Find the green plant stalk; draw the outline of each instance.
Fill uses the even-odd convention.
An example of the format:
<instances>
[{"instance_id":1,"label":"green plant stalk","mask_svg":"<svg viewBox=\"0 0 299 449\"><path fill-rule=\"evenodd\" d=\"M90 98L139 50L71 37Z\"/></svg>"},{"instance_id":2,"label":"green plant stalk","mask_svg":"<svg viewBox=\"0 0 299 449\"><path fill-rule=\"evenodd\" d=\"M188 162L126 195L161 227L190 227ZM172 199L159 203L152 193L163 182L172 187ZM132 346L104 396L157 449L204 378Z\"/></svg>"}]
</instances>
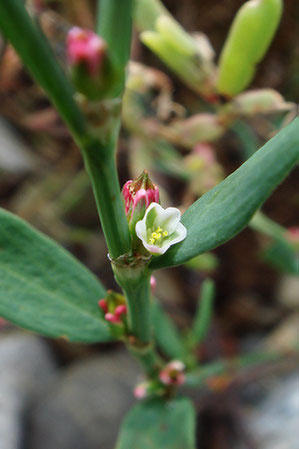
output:
<instances>
[{"instance_id":1,"label":"green plant stalk","mask_svg":"<svg viewBox=\"0 0 299 449\"><path fill-rule=\"evenodd\" d=\"M116 167L115 156L116 137L111 137L110 142L101 144L98 140L82 147L82 153L86 168L89 175L92 180L92 185L102 225L103 230L108 247L110 257L114 259L125 253L129 252L131 244L131 240L129 232L122 199L120 193L120 189Z\"/></svg>"},{"instance_id":2,"label":"green plant stalk","mask_svg":"<svg viewBox=\"0 0 299 449\"><path fill-rule=\"evenodd\" d=\"M149 377L153 377L153 376L157 375L162 366L162 362L159 356L156 351L154 346L152 343L142 347L138 347L137 345L132 345L128 343L127 346L128 349L131 353L139 362Z\"/></svg>"},{"instance_id":3,"label":"green plant stalk","mask_svg":"<svg viewBox=\"0 0 299 449\"><path fill-rule=\"evenodd\" d=\"M131 43L133 0L101 0L97 12L97 33L107 42L108 47L111 51L111 55L120 70L124 70L129 58Z\"/></svg>"},{"instance_id":4,"label":"green plant stalk","mask_svg":"<svg viewBox=\"0 0 299 449\"><path fill-rule=\"evenodd\" d=\"M128 309L127 318L129 338L127 340L127 346L129 350L138 360L149 376L155 375L161 365L159 357L155 349L152 333L151 314L151 302L150 273L144 264L133 266L124 265L115 261L112 265L116 280L123 289Z\"/></svg>"},{"instance_id":5,"label":"green plant stalk","mask_svg":"<svg viewBox=\"0 0 299 449\"><path fill-rule=\"evenodd\" d=\"M140 260L135 263L130 264L126 257L112 261L112 266L116 280L123 290L126 298L128 310L128 329L129 335L137 339L137 344L146 345L150 343L152 339L150 304L150 298L151 294L150 285L150 273L147 269L147 261Z\"/></svg>"},{"instance_id":6,"label":"green plant stalk","mask_svg":"<svg viewBox=\"0 0 299 449\"><path fill-rule=\"evenodd\" d=\"M108 140L101 139L93 135L87 125L86 120L73 98L74 92L72 87L66 78L62 69L56 59L47 40L41 31L31 19L22 2L15 0L6 1L0 0L0 29L13 45L36 80L46 91L69 128L74 139L80 148L90 177L110 256L115 258L130 250L130 237L121 197L115 162L115 150L117 137L119 129L119 119L115 119L111 126L110 136Z\"/></svg>"}]
</instances>

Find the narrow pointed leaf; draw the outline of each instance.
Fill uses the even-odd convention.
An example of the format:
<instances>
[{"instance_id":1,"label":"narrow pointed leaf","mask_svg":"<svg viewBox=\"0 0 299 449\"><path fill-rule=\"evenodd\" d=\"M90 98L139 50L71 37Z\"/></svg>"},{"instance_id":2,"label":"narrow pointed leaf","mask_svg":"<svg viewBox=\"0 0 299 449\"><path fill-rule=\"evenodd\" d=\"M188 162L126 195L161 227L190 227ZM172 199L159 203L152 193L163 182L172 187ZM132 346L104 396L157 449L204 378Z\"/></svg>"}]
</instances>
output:
<instances>
[{"instance_id":1,"label":"narrow pointed leaf","mask_svg":"<svg viewBox=\"0 0 299 449\"><path fill-rule=\"evenodd\" d=\"M186 398L181 397L170 401L165 401L157 398L146 400L138 404L129 412L124 421L122 426L116 447L118 449L195 449L195 415L193 406L190 400Z\"/></svg>"},{"instance_id":2,"label":"narrow pointed leaf","mask_svg":"<svg viewBox=\"0 0 299 449\"><path fill-rule=\"evenodd\" d=\"M184 359L186 355L186 349L183 342L181 338L178 330L175 325L165 312L159 302L155 301L151 306L153 328L154 332L154 336L158 346L162 351L166 355L171 358L176 359Z\"/></svg>"},{"instance_id":3,"label":"narrow pointed leaf","mask_svg":"<svg viewBox=\"0 0 299 449\"><path fill-rule=\"evenodd\" d=\"M183 242L175 245L162 256L154 257L150 266L154 269L163 267L179 265L203 252L208 251L228 241L244 228L250 220L254 213L289 173L298 160L299 150L299 119L297 118L268 142L239 168L222 182L199 199L182 215L182 222L187 229L187 237Z\"/></svg>"},{"instance_id":4,"label":"narrow pointed leaf","mask_svg":"<svg viewBox=\"0 0 299 449\"><path fill-rule=\"evenodd\" d=\"M31 330L50 337L63 337L72 341L89 342L107 341L111 339L109 329L97 304L98 300L105 295L105 290L96 277L70 254L50 239L34 229L22 220L7 211L0 209L0 316L5 318L26 329Z\"/></svg>"}]
</instances>

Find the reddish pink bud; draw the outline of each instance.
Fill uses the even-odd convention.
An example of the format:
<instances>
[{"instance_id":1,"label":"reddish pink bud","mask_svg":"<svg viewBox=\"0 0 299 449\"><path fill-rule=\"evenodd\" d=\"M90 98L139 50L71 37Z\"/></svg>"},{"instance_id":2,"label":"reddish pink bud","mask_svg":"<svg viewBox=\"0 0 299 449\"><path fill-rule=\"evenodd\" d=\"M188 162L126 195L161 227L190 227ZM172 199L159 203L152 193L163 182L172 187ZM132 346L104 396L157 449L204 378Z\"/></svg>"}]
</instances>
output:
<instances>
[{"instance_id":1,"label":"reddish pink bud","mask_svg":"<svg viewBox=\"0 0 299 449\"><path fill-rule=\"evenodd\" d=\"M165 385L182 385L185 381L185 373L184 375L185 366L182 362L178 360L174 360L165 366L163 370L160 371L159 376L160 381Z\"/></svg>"},{"instance_id":2,"label":"reddish pink bud","mask_svg":"<svg viewBox=\"0 0 299 449\"><path fill-rule=\"evenodd\" d=\"M106 313L105 315L105 319L110 322L113 323L120 323L121 321L119 317L112 313Z\"/></svg>"},{"instance_id":3,"label":"reddish pink bud","mask_svg":"<svg viewBox=\"0 0 299 449\"><path fill-rule=\"evenodd\" d=\"M150 281L150 285L152 294L154 294L156 290L157 281L156 280L155 276L151 276Z\"/></svg>"},{"instance_id":4,"label":"reddish pink bud","mask_svg":"<svg viewBox=\"0 0 299 449\"><path fill-rule=\"evenodd\" d=\"M96 77L100 71L102 62L106 52L106 43L96 34L92 31L77 27L73 27L69 32L67 38L67 55L70 66L77 66L81 64L85 65L91 77Z\"/></svg>"},{"instance_id":5,"label":"reddish pink bud","mask_svg":"<svg viewBox=\"0 0 299 449\"><path fill-rule=\"evenodd\" d=\"M157 186L153 184L146 170L135 180L127 181L123 187L122 191L125 203L125 210L129 224L130 230L133 235L135 234L135 226L137 222L143 219L146 210L150 204L154 202L159 203L159 190Z\"/></svg>"},{"instance_id":6,"label":"reddish pink bud","mask_svg":"<svg viewBox=\"0 0 299 449\"><path fill-rule=\"evenodd\" d=\"M120 305L116 307L114 313L117 317L121 317L120 316L127 313L127 309L126 305Z\"/></svg>"},{"instance_id":7,"label":"reddish pink bud","mask_svg":"<svg viewBox=\"0 0 299 449\"><path fill-rule=\"evenodd\" d=\"M134 390L134 394L135 398L140 399L138 400L143 399L147 396L148 384L145 382L136 386Z\"/></svg>"},{"instance_id":8,"label":"reddish pink bud","mask_svg":"<svg viewBox=\"0 0 299 449\"><path fill-rule=\"evenodd\" d=\"M108 307L106 299L100 299L98 302L99 307L106 313L108 312Z\"/></svg>"}]
</instances>

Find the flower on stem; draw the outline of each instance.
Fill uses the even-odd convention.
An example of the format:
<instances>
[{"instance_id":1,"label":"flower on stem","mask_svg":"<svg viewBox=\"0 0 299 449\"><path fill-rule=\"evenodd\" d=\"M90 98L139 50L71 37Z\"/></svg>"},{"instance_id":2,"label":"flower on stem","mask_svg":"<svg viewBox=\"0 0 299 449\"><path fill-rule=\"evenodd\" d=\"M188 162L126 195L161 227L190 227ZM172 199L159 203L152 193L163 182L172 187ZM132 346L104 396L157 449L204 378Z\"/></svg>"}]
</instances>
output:
<instances>
[{"instance_id":1,"label":"flower on stem","mask_svg":"<svg viewBox=\"0 0 299 449\"><path fill-rule=\"evenodd\" d=\"M147 171L143 171L143 172L137 179L133 181L131 180L127 181L123 187L122 192L124 198L125 204L125 211L129 225L130 231L133 236L135 236L135 229L136 223L144 217L146 210L150 204L154 202L157 203L159 202L159 190L157 186L152 182Z\"/></svg>"},{"instance_id":2,"label":"flower on stem","mask_svg":"<svg viewBox=\"0 0 299 449\"><path fill-rule=\"evenodd\" d=\"M184 373L185 369L185 365L179 360L174 360L169 363L160 371L159 376L160 381L165 385L182 385L185 381L185 375Z\"/></svg>"},{"instance_id":3,"label":"flower on stem","mask_svg":"<svg viewBox=\"0 0 299 449\"><path fill-rule=\"evenodd\" d=\"M171 207L164 209L157 203L153 201L147 209L143 219L137 222L135 229L137 237L141 240L143 245L151 254L158 255L164 254L169 248L171 246L184 240L187 234L187 230L182 223L180 223L181 214L178 209Z\"/></svg>"},{"instance_id":4,"label":"flower on stem","mask_svg":"<svg viewBox=\"0 0 299 449\"><path fill-rule=\"evenodd\" d=\"M73 26L69 32L67 38L67 55L69 63L72 67L75 67L83 65L87 70L91 77L96 77L100 73L103 60L106 54L106 45L105 41L92 31Z\"/></svg>"}]
</instances>

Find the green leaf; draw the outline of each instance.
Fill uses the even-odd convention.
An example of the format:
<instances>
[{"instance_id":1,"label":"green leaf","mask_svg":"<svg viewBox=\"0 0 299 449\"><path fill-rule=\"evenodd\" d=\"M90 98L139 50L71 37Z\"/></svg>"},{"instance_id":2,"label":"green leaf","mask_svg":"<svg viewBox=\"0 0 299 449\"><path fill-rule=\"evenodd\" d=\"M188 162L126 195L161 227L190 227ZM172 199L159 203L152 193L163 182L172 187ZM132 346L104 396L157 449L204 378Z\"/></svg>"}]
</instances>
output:
<instances>
[{"instance_id":1,"label":"green leaf","mask_svg":"<svg viewBox=\"0 0 299 449\"><path fill-rule=\"evenodd\" d=\"M197 343L201 343L205 338L207 334L210 324L212 318L213 310L213 305L215 293L215 285L212 279L205 279L202 284L200 295L198 300L198 304L196 313L192 329L192 333L196 342Z\"/></svg>"},{"instance_id":2,"label":"green leaf","mask_svg":"<svg viewBox=\"0 0 299 449\"><path fill-rule=\"evenodd\" d=\"M154 257L150 265L152 269L177 265L181 264L197 255L210 250L224 243L233 237L245 227L254 213L267 198L274 189L288 174L298 160L299 148L299 119L297 118L268 142L239 168L218 185L195 202L182 216L182 222L187 229L187 236L184 241L174 246L162 256Z\"/></svg>"},{"instance_id":3,"label":"green leaf","mask_svg":"<svg viewBox=\"0 0 299 449\"><path fill-rule=\"evenodd\" d=\"M116 447L118 449L195 449L195 415L193 406L190 400L186 398L181 397L170 401L166 401L157 398L146 400L136 405L127 415L122 426Z\"/></svg>"},{"instance_id":4,"label":"green leaf","mask_svg":"<svg viewBox=\"0 0 299 449\"><path fill-rule=\"evenodd\" d=\"M0 208L0 315L20 326L50 337L64 337L72 341L89 342L107 341L112 339L107 325L97 304L98 300L105 295L105 290L93 274L89 271L70 254L61 247L14 215Z\"/></svg>"},{"instance_id":5,"label":"green leaf","mask_svg":"<svg viewBox=\"0 0 299 449\"><path fill-rule=\"evenodd\" d=\"M162 307L158 301L156 301L151 305L152 319L155 339L159 347L163 352L167 356L174 359L184 359L186 355L186 349L180 337L180 335L177 329L172 321L164 311Z\"/></svg>"}]
</instances>

